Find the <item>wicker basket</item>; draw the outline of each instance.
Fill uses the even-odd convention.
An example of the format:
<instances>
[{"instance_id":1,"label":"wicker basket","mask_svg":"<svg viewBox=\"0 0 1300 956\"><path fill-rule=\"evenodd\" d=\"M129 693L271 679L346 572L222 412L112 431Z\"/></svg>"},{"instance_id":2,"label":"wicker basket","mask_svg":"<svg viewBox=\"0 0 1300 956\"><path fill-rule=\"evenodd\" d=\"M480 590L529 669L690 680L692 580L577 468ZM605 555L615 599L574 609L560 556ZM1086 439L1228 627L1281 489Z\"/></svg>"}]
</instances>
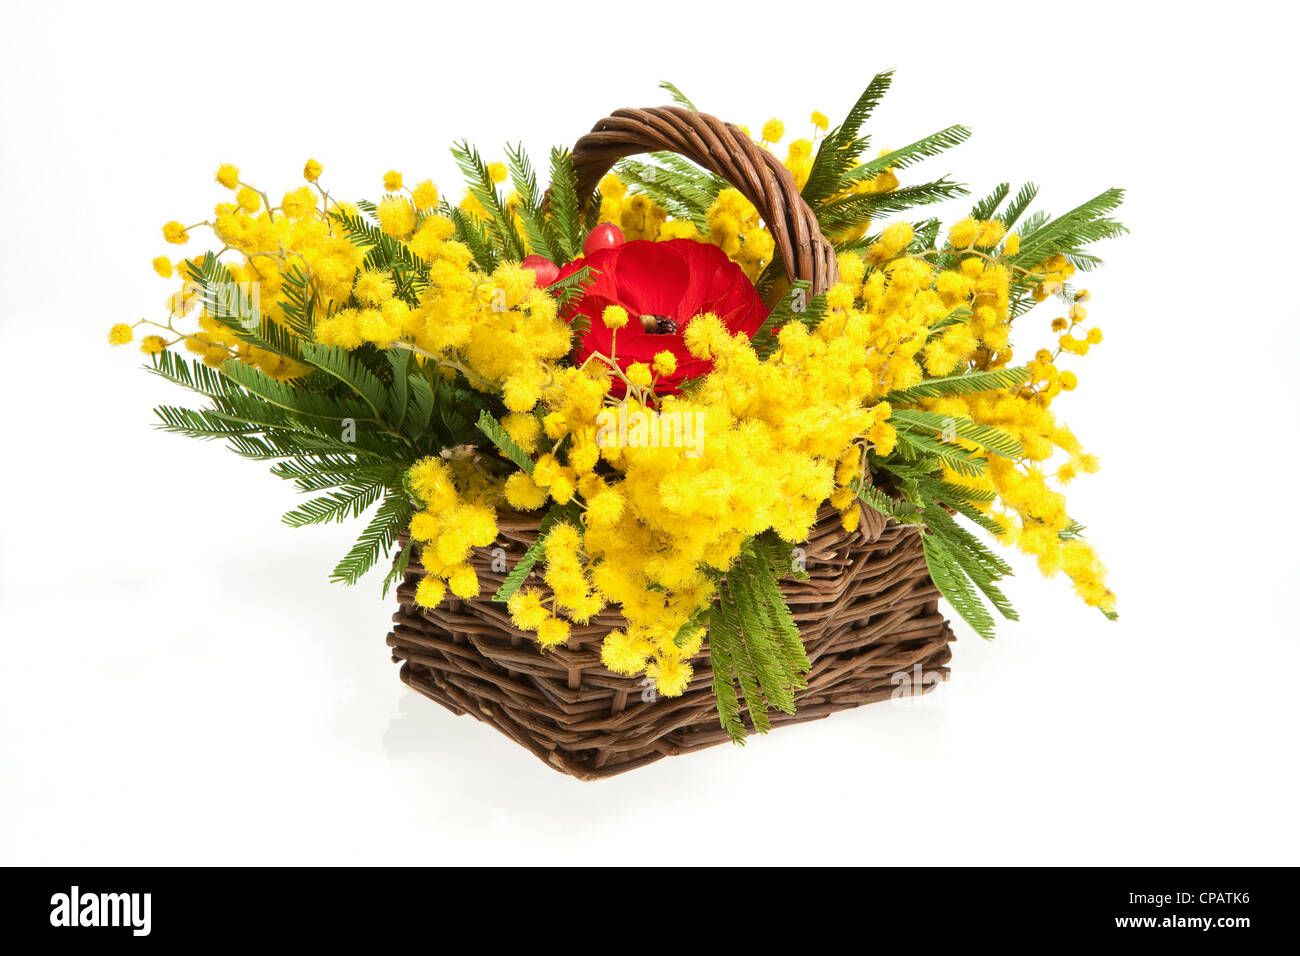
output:
<instances>
[{"instance_id":1,"label":"wicker basket","mask_svg":"<svg viewBox=\"0 0 1300 956\"><path fill-rule=\"evenodd\" d=\"M387 641L405 683L457 714L468 713L492 725L558 770L584 780L602 778L728 740L716 713L707 643L694 661L695 673L686 692L677 698L657 698L651 684L611 673L600 664L600 645L606 634L624 623L616 609L605 610L586 626L574 626L567 645L541 653L531 635L514 628L503 605L490 600L505 573L537 537L540 516L503 513L499 519L500 535L494 548L476 549L472 559L484 593L471 601L449 597L435 609L422 609L413 600L422 569L414 556L398 595L400 605ZM771 714L773 726L810 720L899 694L924 692L947 676L952 632L938 609L938 592L929 578L917 528L900 526L865 508L857 531L843 532L837 512L826 506L802 552L810 580L782 582L782 590L801 631L812 668L806 688L795 693L796 715ZM580 196L589 196L616 159L643 151L675 151L733 184L753 203L772 234L788 275L809 280L813 294L826 290L838 275L834 253L786 168L735 127L702 113L668 107L617 111L577 142L573 154ZM527 582L547 591L536 571Z\"/></svg>"}]
</instances>

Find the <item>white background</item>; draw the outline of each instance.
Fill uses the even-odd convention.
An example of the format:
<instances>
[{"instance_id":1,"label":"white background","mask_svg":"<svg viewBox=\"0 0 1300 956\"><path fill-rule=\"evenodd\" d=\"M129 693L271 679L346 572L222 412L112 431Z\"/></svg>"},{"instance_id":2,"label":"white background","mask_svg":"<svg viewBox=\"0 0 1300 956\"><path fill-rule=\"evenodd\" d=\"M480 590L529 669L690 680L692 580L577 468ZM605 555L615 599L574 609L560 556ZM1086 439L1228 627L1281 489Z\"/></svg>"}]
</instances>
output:
<instances>
[{"instance_id":1,"label":"white background","mask_svg":"<svg viewBox=\"0 0 1300 956\"><path fill-rule=\"evenodd\" d=\"M1291 863L1297 860L1295 551L1297 243L1294 11L1279 4L947 4L739 6L640 4L62 4L5 2L0 37L0 337L3 469L0 473L0 862L55 864L449 862ZM970 142L906 175L952 173L980 195L1001 180L1041 182L1041 206L1059 213L1113 184L1130 189L1122 214L1133 235L1102 249L1108 266L1088 282L1105 343L1075 365L1082 384L1058 406L1104 467L1071 488L1071 506L1109 560L1123 620L1111 625L1025 562L1010 588L1024 619L987 644L959 624L952 682L921 704L880 704L588 785L560 776L489 728L407 692L383 644L393 604L379 598L378 577L350 590L325 580L357 526L291 531L277 517L297 500L291 487L222 449L152 430L151 405L186 398L140 370L137 353L104 344L110 323L160 316L167 285L149 271L165 220L199 221L224 192L211 179L223 160L278 196L316 156L335 195L375 198L390 166L460 194L447 146L464 135L495 159L508 138L540 150L573 140L613 108L664 103L657 81L672 78L704 109L754 128L773 115L804 136L812 108L839 119L875 70L893 67L896 85L872 124L876 146L898 146L955 121L974 128Z\"/></svg>"}]
</instances>

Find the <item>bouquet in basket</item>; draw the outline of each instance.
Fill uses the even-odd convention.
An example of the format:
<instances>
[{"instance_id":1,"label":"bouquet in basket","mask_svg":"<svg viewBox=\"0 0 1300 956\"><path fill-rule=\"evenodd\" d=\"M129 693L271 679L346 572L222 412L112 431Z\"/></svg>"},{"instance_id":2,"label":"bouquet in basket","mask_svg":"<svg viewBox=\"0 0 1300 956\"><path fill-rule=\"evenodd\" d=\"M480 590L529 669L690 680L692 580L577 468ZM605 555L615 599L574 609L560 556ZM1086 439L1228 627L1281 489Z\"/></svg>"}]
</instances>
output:
<instances>
[{"instance_id":1,"label":"bouquet in basket","mask_svg":"<svg viewBox=\"0 0 1300 956\"><path fill-rule=\"evenodd\" d=\"M695 689L706 696L713 731L735 740L797 710L819 665L846 651L828 646L812 660L802 632L810 550L831 556L834 542L877 541L886 529L913 542L933 585L976 634L992 637L995 614L1016 618L999 584L1011 568L990 544L1018 547L1109 618L1116 612L1103 567L1061 490L1098 463L1053 411L1053 400L1079 383L1073 364L1102 340L1079 276L1100 264L1091 246L1125 231L1111 216L1123 194L1111 188L1058 217L1032 209L1036 187L1001 184L945 225L924 207L968 195L961 183L916 175L918 165L969 137L956 125L884 152L873 147L864 125L891 81L878 74L838 126L814 111L805 134L791 137L776 119L751 132L701 113L669 83L675 106L614 112L569 150L554 148L539 171L522 148L506 147L491 162L464 142L452 149L468 188L455 196L391 170L376 202L332 196L321 163L307 160L302 184L283 193L230 164L216 170L220 199L205 220L167 223L162 237L185 252L154 259L154 270L174 284L160 316L110 330L113 345L138 340L153 372L200 395L198 406L157 408L162 429L227 444L312 496L283 517L291 527L365 517L364 531L332 573L346 584L392 560L385 587L402 581L407 611L451 634L443 658L490 642L483 628L455 629L471 607L514 650L500 673L527 680L530 657L563 660L581 688L625 680L668 701ZM517 690L500 707L558 706L554 694ZM466 684L441 684L447 705L466 710Z\"/></svg>"}]
</instances>

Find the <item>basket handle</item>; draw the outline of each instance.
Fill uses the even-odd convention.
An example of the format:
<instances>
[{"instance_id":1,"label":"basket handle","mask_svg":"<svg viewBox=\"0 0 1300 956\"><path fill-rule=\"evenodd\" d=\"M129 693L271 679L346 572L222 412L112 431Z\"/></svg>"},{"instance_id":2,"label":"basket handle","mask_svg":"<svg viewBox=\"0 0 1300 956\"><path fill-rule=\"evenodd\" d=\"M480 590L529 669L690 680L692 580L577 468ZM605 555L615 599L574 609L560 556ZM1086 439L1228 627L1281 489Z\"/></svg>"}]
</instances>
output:
<instances>
[{"instance_id":1,"label":"basket handle","mask_svg":"<svg viewBox=\"0 0 1300 956\"><path fill-rule=\"evenodd\" d=\"M791 173L771 153L755 144L743 131L708 114L677 107L656 107L640 109L619 109L600 121L574 145L572 155L579 197L590 197L601 179L620 158L648 151L673 151L735 186L754 206L770 232L789 278L808 280L813 295L826 291L838 278L838 267L833 247L821 233L817 217L800 195Z\"/></svg>"}]
</instances>

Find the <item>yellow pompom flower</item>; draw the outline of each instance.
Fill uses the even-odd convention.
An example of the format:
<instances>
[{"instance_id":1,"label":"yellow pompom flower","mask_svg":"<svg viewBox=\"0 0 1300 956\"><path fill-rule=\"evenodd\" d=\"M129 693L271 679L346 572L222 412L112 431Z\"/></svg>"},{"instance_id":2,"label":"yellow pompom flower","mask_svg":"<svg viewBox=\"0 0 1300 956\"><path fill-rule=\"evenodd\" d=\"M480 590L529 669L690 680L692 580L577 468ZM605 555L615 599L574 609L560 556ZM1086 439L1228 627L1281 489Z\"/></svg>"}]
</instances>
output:
<instances>
[{"instance_id":1,"label":"yellow pompom flower","mask_svg":"<svg viewBox=\"0 0 1300 956\"><path fill-rule=\"evenodd\" d=\"M529 412L536 404L540 397L540 386L532 377L524 375L513 375L507 377L502 384L503 399L507 409L513 412Z\"/></svg>"},{"instance_id":2,"label":"yellow pompom flower","mask_svg":"<svg viewBox=\"0 0 1300 956\"><path fill-rule=\"evenodd\" d=\"M911 244L914 236L913 228L909 222L896 222L885 228L881 234L880 239L869 247L867 254L867 261L874 263L879 263L897 256Z\"/></svg>"},{"instance_id":3,"label":"yellow pompom flower","mask_svg":"<svg viewBox=\"0 0 1300 956\"><path fill-rule=\"evenodd\" d=\"M231 354L227 348L223 346L213 346L206 349L201 357L205 365L215 368L219 367L231 358Z\"/></svg>"},{"instance_id":4,"label":"yellow pompom flower","mask_svg":"<svg viewBox=\"0 0 1300 956\"><path fill-rule=\"evenodd\" d=\"M563 644L568 640L570 632L570 623L556 616L549 616L541 622L537 629L537 638L542 647L546 648Z\"/></svg>"},{"instance_id":5,"label":"yellow pompom flower","mask_svg":"<svg viewBox=\"0 0 1300 956\"><path fill-rule=\"evenodd\" d=\"M536 451L541 432L541 425L535 416L530 414L513 412L506 415L502 421L502 425L507 433L525 452L532 453Z\"/></svg>"},{"instance_id":6,"label":"yellow pompom flower","mask_svg":"<svg viewBox=\"0 0 1300 956\"><path fill-rule=\"evenodd\" d=\"M438 192L432 181L426 179L415 187L412 192L412 200L417 209L428 210L435 208L438 204Z\"/></svg>"},{"instance_id":7,"label":"yellow pompom flower","mask_svg":"<svg viewBox=\"0 0 1300 956\"><path fill-rule=\"evenodd\" d=\"M434 515L426 511L415 513L410 522L409 529L411 537L418 542L426 542L434 539L438 536L440 528L437 520Z\"/></svg>"},{"instance_id":8,"label":"yellow pompom flower","mask_svg":"<svg viewBox=\"0 0 1300 956\"><path fill-rule=\"evenodd\" d=\"M611 527L621 518L625 510L626 504L624 497L618 490L609 489L600 492L589 498L587 514L588 522L598 526Z\"/></svg>"},{"instance_id":9,"label":"yellow pompom flower","mask_svg":"<svg viewBox=\"0 0 1300 956\"><path fill-rule=\"evenodd\" d=\"M134 333L132 327L126 324L119 323L113 325L110 329L108 336L108 340L111 345L116 346L126 344L132 341Z\"/></svg>"},{"instance_id":10,"label":"yellow pompom flower","mask_svg":"<svg viewBox=\"0 0 1300 956\"><path fill-rule=\"evenodd\" d=\"M572 469L567 469L553 477L548 487L548 493L558 504L565 504L572 500L576 490L575 476L571 474Z\"/></svg>"},{"instance_id":11,"label":"yellow pompom flower","mask_svg":"<svg viewBox=\"0 0 1300 956\"><path fill-rule=\"evenodd\" d=\"M219 166L216 175L216 181L221 185L229 189L233 190L237 188L239 184L239 169L235 166L231 164L223 164Z\"/></svg>"},{"instance_id":12,"label":"yellow pompom flower","mask_svg":"<svg viewBox=\"0 0 1300 956\"><path fill-rule=\"evenodd\" d=\"M394 170L390 170L384 174L383 181L384 189L389 192L397 192L402 188L403 180L402 174Z\"/></svg>"},{"instance_id":13,"label":"yellow pompom flower","mask_svg":"<svg viewBox=\"0 0 1300 956\"><path fill-rule=\"evenodd\" d=\"M629 381L634 385L641 388L647 388L651 385L652 379L652 373L650 367L644 363L639 362L630 364L626 372Z\"/></svg>"},{"instance_id":14,"label":"yellow pompom flower","mask_svg":"<svg viewBox=\"0 0 1300 956\"><path fill-rule=\"evenodd\" d=\"M648 666L645 674L655 682L657 691L667 697L679 696L686 690L694 670L690 664L674 656L658 656Z\"/></svg>"},{"instance_id":15,"label":"yellow pompom flower","mask_svg":"<svg viewBox=\"0 0 1300 956\"><path fill-rule=\"evenodd\" d=\"M770 143L776 143L782 141L784 134L784 123L778 119L773 118L763 124L761 133L763 141Z\"/></svg>"},{"instance_id":16,"label":"yellow pompom flower","mask_svg":"<svg viewBox=\"0 0 1300 956\"><path fill-rule=\"evenodd\" d=\"M416 219L415 209L408 200L397 196L391 196L380 201L376 213L382 232L395 238L405 240L415 231Z\"/></svg>"},{"instance_id":17,"label":"yellow pompom flower","mask_svg":"<svg viewBox=\"0 0 1300 956\"><path fill-rule=\"evenodd\" d=\"M508 172L506 165L501 162L494 162L489 164L487 168L489 177L493 183L500 184L507 180Z\"/></svg>"},{"instance_id":18,"label":"yellow pompom flower","mask_svg":"<svg viewBox=\"0 0 1300 956\"><path fill-rule=\"evenodd\" d=\"M395 292L395 286L391 274L386 271L374 270L369 270L359 275L354 286L353 293L358 300L373 305L380 305L392 298Z\"/></svg>"},{"instance_id":19,"label":"yellow pompom flower","mask_svg":"<svg viewBox=\"0 0 1300 956\"><path fill-rule=\"evenodd\" d=\"M175 244L186 244L189 240L189 236L185 227L180 222L172 221L165 224L162 229L165 240L170 243Z\"/></svg>"},{"instance_id":20,"label":"yellow pompom flower","mask_svg":"<svg viewBox=\"0 0 1300 956\"><path fill-rule=\"evenodd\" d=\"M852 503L848 508L840 512L841 526L846 533L851 533L857 530L861 517L861 508Z\"/></svg>"},{"instance_id":21,"label":"yellow pompom flower","mask_svg":"<svg viewBox=\"0 0 1300 956\"><path fill-rule=\"evenodd\" d=\"M636 638L621 630L617 630L608 634L602 642L601 655L602 664L609 670L617 674L628 676L636 675L645 670L648 658L653 652L653 647L649 641L642 638Z\"/></svg>"},{"instance_id":22,"label":"yellow pompom flower","mask_svg":"<svg viewBox=\"0 0 1300 956\"><path fill-rule=\"evenodd\" d=\"M415 603L424 608L434 608L440 603L446 594L447 588L443 581L432 575L425 575L418 584L415 595Z\"/></svg>"},{"instance_id":23,"label":"yellow pompom flower","mask_svg":"<svg viewBox=\"0 0 1300 956\"><path fill-rule=\"evenodd\" d=\"M173 266L169 258L164 256L160 256L152 259L152 264L153 268L157 274L164 278L170 278L173 274Z\"/></svg>"},{"instance_id":24,"label":"yellow pompom flower","mask_svg":"<svg viewBox=\"0 0 1300 956\"><path fill-rule=\"evenodd\" d=\"M236 200L240 208L247 212L252 213L257 211L261 206L261 198L257 191L247 186L243 186L236 192Z\"/></svg>"},{"instance_id":25,"label":"yellow pompom flower","mask_svg":"<svg viewBox=\"0 0 1300 956\"><path fill-rule=\"evenodd\" d=\"M677 360L675 354L666 350L654 354L653 366L655 373L662 376L669 376L675 373L677 366Z\"/></svg>"},{"instance_id":26,"label":"yellow pompom flower","mask_svg":"<svg viewBox=\"0 0 1300 956\"><path fill-rule=\"evenodd\" d=\"M479 595L480 587L478 577L473 567L467 563L461 563L450 569L447 578L450 589L455 596L468 599Z\"/></svg>"},{"instance_id":27,"label":"yellow pompom flower","mask_svg":"<svg viewBox=\"0 0 1300 956\"><path fill-rule=\"evenodd\" d=\"M617 329L622 328L627 325L629 318L627 311L623 307L616 305L610 305L605 307L602 313L602 321L605 326L611 329Z\"/></svg>"},{"instance_id":28,"label":"yellow pompom flower","mask_svg":"<svg viewBox=\"0 0 1300 956\"><path fill-rule=\"evenodd\" d=\"M548 492L543 488L538 486L531 476L521 470L511 474L506 480L504 487L507 502L514 508L524 511L535 510L543 506L548 498Z\"/></svg>"},{"instance_id":29,"label":"yellow pompom flower","mask_svg":"<svg viewBox=\"0 0 1300 956\"><path fill-rule=\"evenodd\" d=\"M1001 241L1006 231L1005 225L999 221L994 220L980 223L978 233L975 240L975 245L986 248L994 246Z\"/></svg>"},{"instance_id":30,"label":"yellow pompom flower","mask_svg":"<svg viewBox=\"0 0 1300 956\"><path fill-rule=\"evenodd\" d=\"M308 182L316 183L323 171L323 167L320 162L314 159L308 159L304 166L303 175Z\"/></svg>"},{"instance_id":31,"label":"yellow pompom flower","mask_svg":"<svg viewBox=\"0 0 1300 956\"><path fill-rule=\"evenodd\" d=\"M429 456L415 463L407 472L411 488L419 500L429 506L432 511L439 512L447 510L456 503L456 490L451 469L443 459L433 456Z\"/></svg>"},{"instance_id":32,"label":"yellow pompom flower","mask_svg":"<svg viewBox=\"0 0 1300 956\"><path fill-rule=\"evenodd\" d=\"M949 234L949 242L952 247L959 249L963 249L971 246L979 232L980 227L978 222L971 217L967 217L951 227Z\"/></svg>"},{"instance_id":33,"label":"yellow pompom flower","mask_svg":"<svg viewBox=\"0 0 1300 956\"><path fill-rule=\"evenodd\" d=\"M1061 349L1072 354L1079 355L1086 355L1090 348L1089 343L1085 340L1077 338L1068 333L1060 337L1059 342Z\"/></svg>"},{"instance_id":34,"label":"yellow pompom flower","mask_svg":"<svg viewBox=\"0 0 1300 956\"><path fill-rule=\"evenodd\" d=\"M811 115L811 122L816 129L822 132L826 132L829 126L829 120L827 116L819 111L814 110Z\"/></svg>"},{"instance_id":35,"label":"yellow pompom flower","mask_svg":"<svg viewBox=\"0 0 1300 956\"><path fill-rule=\"evenodd\" d=\"M281 209L288 218L295 220L307 218L315 214L316 210L316 198L310 186L303 186L284 195L281 204Z\"/></svg>"},{"instance_id":36,"label":"yellow pompom flower","mask_svg":"<svg viewBox=\"0 0 1300 956\"><path fill-rule=\"evenodd\" d=\"M1074 372L1068 371L1060 373L1059 381L1061 388L1066 391L1072 391L1077 385L1077 378Z\"/></svg>"},{"instance_id":37,"label":"yellow pompom flower","mask_svg":"<svg viewBox=\"0 0 1300 956\"><path fill-rule=\"evenodd\" d=\"M540 592L533 588L521 588L507 600L507 609L516 627L522 630L535 631L551 614L544 605Z\"/></svg>"},{"instance_id":38,"label":"yellow pompom flower","mask_svg":"<svg viewBox=\"0 0 1300 956\"><path fill-rule=\"evenodd\" d=\"M694 318L687 324L683 337L688 350L693 356L703 359L711 358L725 348L730 341L729 333L719 318L714 313L705 313Z\"/></svg>"},{"instance_id":39,"label":"yellow pompom flower","mask_svg":"<svg viewBox=\"0 0 1300 956\"><path fill-rule=\"evenodd\" d=\"M146 354L157 354L163 352L166 348L166 341L163 337L153 334L144 337L141 342L140 351Z\"/></svg>"}]
</instances>

